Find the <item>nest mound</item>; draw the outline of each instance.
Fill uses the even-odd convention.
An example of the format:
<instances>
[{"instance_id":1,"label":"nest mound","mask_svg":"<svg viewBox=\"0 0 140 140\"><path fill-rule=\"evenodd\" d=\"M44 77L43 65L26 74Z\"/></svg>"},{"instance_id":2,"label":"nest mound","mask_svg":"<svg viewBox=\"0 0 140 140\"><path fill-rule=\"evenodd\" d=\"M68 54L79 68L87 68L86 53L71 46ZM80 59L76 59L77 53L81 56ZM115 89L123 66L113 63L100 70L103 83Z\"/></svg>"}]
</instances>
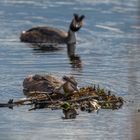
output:
<instances>
[{"instance_id":1,"label":"nest mound","mask_svg":"<svg viewBox=\"0 0 140 140\"><path fill-rule=\"evenodd\" d=\"M78 115L77 110L80 109L81 111L85 111L89 113L94 112L98 112L99 109L112 109L112 110L121 108L124 102L124 99L121 97L111 93L111 91L107 90L104 89L94 85L95 86L88 86L80 88L79 91L77 91L73 93L64 95L53 92L52 93L48 92L34 91L30 92L26 98L18 99L20 100L13 101L13 99L10 99L8 103L0 103L0 107L6 107L13 108L14 106L25 105L30 105L33 107L29 109L29 111L33 110L46 108L50 108L53 110L58 109L62 109L64 114L64 118L67 119L74 119Z\"/></svg>"},{"instance_id":2,"label":"nest mound","mask_svg":"<svg viewBox=\"0 0 140 140\"><path fill-rule=\"evenodd\" d=\"M28 97L33 105L34 105L32 109L29 110L33 110L42 108L61 109L62 109L65 116L65 118L76 118L77 113L78 114L76 110L79 109L82 111L93 112L97 111L101 108L102 109L112 109L112 110L121 108L124 102L123 98L114 94L111 93L111 91L107 90L104 89L94 85L95 86L88 86L80 88L78 92L75 92L71 94L68 95L70 96L65 96L61 94L56 94L55 92L51 94L49 94L46 92L41 92L37 91L30 93Z\"/></svg>"}]
</instances>

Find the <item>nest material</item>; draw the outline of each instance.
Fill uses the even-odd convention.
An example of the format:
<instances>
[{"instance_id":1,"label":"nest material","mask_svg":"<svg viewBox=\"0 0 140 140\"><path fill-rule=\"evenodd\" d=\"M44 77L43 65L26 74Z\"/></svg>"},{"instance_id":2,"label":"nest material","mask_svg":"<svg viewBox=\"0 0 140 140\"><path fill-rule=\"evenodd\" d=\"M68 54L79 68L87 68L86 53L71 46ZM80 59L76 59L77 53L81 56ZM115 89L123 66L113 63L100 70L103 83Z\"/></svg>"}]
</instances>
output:
<instances>
[{"instance_id":1,"label":"nest material","mask_svg":"<svg viewBox=\"0 0 140 140\"><path fill-rule=\"evenodd\" d=\"M29 94L31 95L27 97L30 98L33 100L35 100L34 105L35 103L35 107L40 107L36 104L43 104L46 102L47 105L48 103L48 106L58 106L58 103L59 105L61 100L61 104L60 107L64 102L68 102L69 103L71 107L69 108L75 108L75 107L79 108L83 111L87 111L89 112L96 111L101 108L102 109L118 109L122 106L124 101L122 97L119 97L114 94L110 94L112 93L110 91L106 91L98 86L97 88L94 86L90 86L86 87L82 87L79 91L74 93L69 96L65 96L65 98L63 95L54 93L53 94L49 94L46 92L42 92L42 93L38 91L39 92L33 92Z\"/></svg>"},{"instance_id":2,"label":"nest material","mask_svg":"<svg viewBox=\"0 0 140 140\"><path fill-rule=\"evenodd\" d=\"M96 99L98 103L101 107L103 109L118 109L122 106L124 101L122 97L116 96L115 94L111 94L111 91L106 91L106 90L99 87L99 86L96 88L95 84L94 87L90 86L81 88L79 91L79 92L76 93L70 98L74 99L78 99L79 97L79 99L83 97L88 97L86 98L91 97L92 99ZM88 102L88 99L87 100Z\"/></svg>"},{"instance_id":3,"label":"nest material","mask_svg":"<svg viewBox=\"0 0 140 140\"><path fill-rule=\"evenodd\" d=\"M80 88L79 91L73 93L66 96L54 92L50 94L49 92L35 91L33 91L29 93L27 98L23 98L16 101L11 100L10 99L8 103L0 104L0 107L6 107L13 108L14 106L23 105L32 105L33 108L29 109L30 110L40 109L45 108L58 109L62 109L65 117L63 118L68 119L72 119L76 118L77 114L78 114L76 110L79 109L82 111L85 111L90 113L93 112L97 111L101 108L102 109L117 109L121 108L124 102L123 98L111 93L111 91L108 91L98 86L96 88L95 84L94 86L89 86Z\"/></svg>"}]
</instances>

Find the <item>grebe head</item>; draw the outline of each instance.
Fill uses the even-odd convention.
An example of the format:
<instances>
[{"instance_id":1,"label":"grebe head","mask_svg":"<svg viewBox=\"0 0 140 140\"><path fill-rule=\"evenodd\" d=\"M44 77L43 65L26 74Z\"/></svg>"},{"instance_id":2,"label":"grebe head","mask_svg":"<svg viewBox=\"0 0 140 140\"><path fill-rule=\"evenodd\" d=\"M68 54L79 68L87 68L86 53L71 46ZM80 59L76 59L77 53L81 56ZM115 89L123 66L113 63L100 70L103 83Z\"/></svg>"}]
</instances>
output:
<instances>
[{"instance_id":1,"label":"grebe head","mask_svg":"<svg viewBox=\"0 0 140 140\"><path fill-rule=\"evenodd\" d=\"M75 79L73 76L67 77L68 76L64 76L63 79L65 82L63 86L63 87L65 94L69 95L74 93L75 91L79 91L76 80Z\"/></svg>"},{"instance_id":2,"label":"grebe head","mask_svg":"<svg viewBox=\"0 0 140 140\"><path fill-rule=\"evenodd\" d=\"M83 15L79 16L78 14L74 14L74 17L70 25L70 29L75 32L79 30L83 25L84 20L85 16Z\"/></svg>"}]
</instances>

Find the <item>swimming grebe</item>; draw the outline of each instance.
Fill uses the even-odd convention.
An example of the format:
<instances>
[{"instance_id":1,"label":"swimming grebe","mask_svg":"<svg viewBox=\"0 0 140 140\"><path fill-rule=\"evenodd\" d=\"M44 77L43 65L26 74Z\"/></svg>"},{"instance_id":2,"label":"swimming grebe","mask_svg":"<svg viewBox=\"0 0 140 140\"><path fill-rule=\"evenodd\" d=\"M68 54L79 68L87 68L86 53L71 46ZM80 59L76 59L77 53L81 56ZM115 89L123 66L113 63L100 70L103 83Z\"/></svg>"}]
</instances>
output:
<instances>
[{"instance_id":1,"label":"swimming grebe","mask_svg":"<svg viewBox=\"0 0 140 140\"><path fill-rule=\"evenodd\" d=\"M76 43L75 31L76 33L83 25L83 21L85 16L83 15L79 16L78 14L74 14L74 18L72 20L71 24L70 24L68 32L66 32L62 30L50 27L35 27L30 29L26 31L23 31L21 34L20 39L22 42L33 43L47 43L51 44L49 43L60 44L72 44Z\"/></svg>"},{"instance_id":2,"label":"swimming grebe","mask_svg":"<svg viewBox=\"0 0 140 140\"><path fill-rule=\"evenodd\" d=\"M65 94L63 95L67 96L74 93L76 91L78 91L77 84L77 83L74 77L73 76L67 77L69 76L64 76L62 81L58 78L54 76L50 75L41 75L35 74L37 75L30 75L25 78L23 82L23 90L26 95L28 95L32 92L45 92L50 93L50 94L55 92L56 93Z\"/></svg>"}]
</instances>

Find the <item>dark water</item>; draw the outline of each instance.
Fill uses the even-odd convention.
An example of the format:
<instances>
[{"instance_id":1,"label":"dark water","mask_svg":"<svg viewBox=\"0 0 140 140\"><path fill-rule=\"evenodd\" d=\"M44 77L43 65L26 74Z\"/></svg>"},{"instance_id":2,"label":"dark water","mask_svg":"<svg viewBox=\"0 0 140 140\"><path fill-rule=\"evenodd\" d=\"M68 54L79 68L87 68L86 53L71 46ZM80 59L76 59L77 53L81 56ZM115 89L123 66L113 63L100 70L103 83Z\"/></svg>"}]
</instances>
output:
<instances>
[{"instance_id":1,"label":"dark water","mask_svg":"<svg viewBox=\"0 0 140 140\"><path fill-rule=\"evenodd\" d=\"M74 75L78 81L79 86L91 84L93 82L113 91L118 95L122 96L127 101L134 101L132 102L126 102L122 109L114 111L108 110L102 110L97 114L80 113L76 120L61 120L62 111L41 110L29 112L27 107L20 107L13 110L0 108L0 140L36 140L40 139L59 140L57 139L66 140L66 139L73 140L127 140L140 140L140 113L137 111L140 107L140 42L139 38L140 32L140 17L139 4L138 0L69 0L65 1L49 0L1 0L0 3L0 101L6 101L11 98L17 99L23 97L22 88L22 81L27 75L37 73L50 73L61 76L64 75ZM81 64L73 64L68 57L66 47L65 45L61 51L49 52L43 52L19 41L19 37L22 30L26 30L34 26L41 25L49 25L67 30L73 14L74 13L84 14L86 17L84 26L77 35L77 44L76 53L80 56Z\"/></svg>"}]
</instances>

